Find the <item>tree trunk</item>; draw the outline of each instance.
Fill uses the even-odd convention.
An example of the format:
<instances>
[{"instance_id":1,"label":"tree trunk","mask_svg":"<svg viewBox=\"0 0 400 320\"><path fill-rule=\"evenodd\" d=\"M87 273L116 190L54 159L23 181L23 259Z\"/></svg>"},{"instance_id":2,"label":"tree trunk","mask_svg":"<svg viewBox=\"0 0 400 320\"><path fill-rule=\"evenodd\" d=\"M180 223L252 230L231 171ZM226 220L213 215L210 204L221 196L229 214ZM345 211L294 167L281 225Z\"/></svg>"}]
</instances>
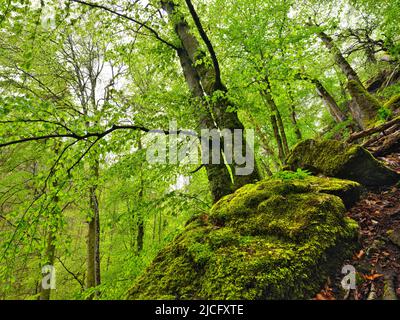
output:
<instances>
[{"instance_id":1,"label":"tree trunk","mask_svg":"<svg viewBox=\"0 0 400 320\"><path fill-rule=\"evenodd\" d=\"M199 119L200 129L212 129L216 128L211 114L204 101L204 93L200 81L200 77L197 70L194 67L193 63L185 49L182 48L178 50L178 54L186 82L194 99L194 103L200 107L197 111L197 116ZM204 165L206 170L213 202L217 202L222 197L233 192L233 187L232 180L225 164L210 164L211 162L209 159L209 164ZM212 155L210 154L210 160Z\"/></svg>"},{"instance_id":2,"label":"tree trunk","mask_svg":"<svg viewBox=\"0 0 400 320\"><path fill-rule=\"evenodd\" d=\"M137 235L136 239L137 247L137 251L138 255L143 249L144 233L144 221L143 216L141 210L139 211L137 215ZM142 172L142 166L141 164L140 171L140 186L138 195L139 203L143 201L144 189L144 182ZM139 136L138 143L138 150L141 151L142 147L141 136Z\"/></svg>"},{"instance_id":3,"label":"tree trunk","mask_svg":"<svg viewBox=\"0 0 400 320\"><path fill-rule=\"evenodd\" d=\"M342 111L337 104L335 100L325 88L322 84L318 79L312 79L312 82L315 84L317 93L321 98L328 109L332 117L334 118L335 122L340 123L346 120L346 116L345 115Z\"/></svg>"},{"instance_id":4,"label":"tree trunk","mask_svg":"<svg viewBox=\"0 0 400 320\"><path fill-rule=\"evenodd\" d=\"M97 194L97 185L95 184L91 186L89 192L91 213L90 220L88 224L87 252L87 288L91 288L100 285L101 281L100 266L100 229L99 206ZM99 176L99 163L97 159L92 168L93 174L97 180Z\"/></svg>"},{"instance_id":5,"label":"tree trunk","mask_svg":"<svg viewBox=\"0 0 400 320\"><path fill-rule=\"evenodd\" d=\"M324 32L322 31L317 33L318 37L322 40L325 45L334 57L336 63L342 71L348 80L352 80L356 81L361 84L362 84L360 79L355 71L348 62L343 56L339 49L336 45L331 37Z\"/></svg>"},{"instance_id":6,"label":"tree trunk","mask_svg":"<svg viewBox=\"0 0 400 320\"><path fill-rule=\"evenodd\" d=\"M288 85L288 93L290 101L290 110L291 112L290 117L295 133L297 141L301 141L302 139L302 135L300 129L298 125L297 118L296 110L294 100L292 94L292 90L289 82Z\"/></svg>"},{"instance_id":7,"label":"tree trunk","mask_svg":"<svg viewBox=\"0 0 400 320\"><path fill-rule=\"evenodd\" d=\"M258 137L260 140L262 147L271 158L274 163L274 164L277 168L281 165L276 160L276 156L274 151L273 148L271 148L270 144L269 139L264 132L263 133L260 127L257 123L253 116L249 115L249 120L252 124L253 125Z\"/></svg>"},{"instance_id":8,"label":"tree trunk","mask_svg":"<svg viewBox=\"0 0 400 320\"><path fill-rule=\"evenodd\" d=\"M291 113L290 117L292 122L296 137L297 141L301 141L302 139L302 135L299 127L297 121L297 117L295 107L293 103L293 101L290 105Z\"/></svg>"},{"instance_id":9,"label":"tree trunk","mask_svg":"<svg viewBox=\"0 0 400 320\"><path fill-rule=\"evenodd\" d=\"M45 259L43 263L43 266L49 265L54 267L56 247L55 245L56 237L58 231L59 221L61 213L59 206L59 198L56 194L52 199L54 205L49 218L50 226L47 231L47 244L45 254ZM51 288L43 288L42 283L41 282L40 291L40 295L39 300L50 300L51 292ZM60 144L55 142L54 148L56 157L60 152ZM56 179L52 184L53 188L57 189L58 183Z\"/></svg>"},{"instance_id":10,"label":"tree trunk","mask_svg":"<svg viewBox=\"0 0 400 320\"><path fill-rule=\"evenodd\" d=\"M367 128L374 123L379 109L380 109L381 105L379 101L369 93L365 89L361 84L353 80L348 82L347 87L348 90L353 99L349 105L353 118L357 121L358 125L363 129Z\"/></svg>"},{"instance_id":11,"label":"tree trunk","mask_svg":"<svg viewBox=\"0 0 400 320\"><path fill-rule=\"evenodd\" d=\"M143 250L144 236L144 223L143 219L140 214L139 218L137 225L138 229L137 234L137 252L139 253Z\"/></svg>"},{"instance_id":12,"label":"tree trunk","mask_svg":"<svg viewBox=\"0 0 400 320\"><path fill-rule=\"evenodd\" d=\"M54 266L55 254L56 246L55 248L56 233L49 228L48 232L47 245L45 255L45 260L43 266L47 265ZM40 295L40 300L50 300L51 290L50 288L46 288L46 289L41 286Z\"/></svg>"},{"instance_id":13,"label":"tree trunk","mask_svg":"<svg viewBox=\"0 0 400 320\"><path fill-rule=\"evenodd\" d=\"M280 113L270 92L271 88L268 79L266 78L267 89L261 91L261 94L264 99L266 104L269 108L271 113L270 120L273 130L278 149L279 158L283 165L285 162L286 156L289 152L289 148L288 148L286 135L282 119Z\"/></svg>"},{"instance_id":14,"label":"tree trunk","mask_svg":"<svg viewBox=\"0 0 400 320\"><path fill-rule=\"evenodd\" d=\"M285 154L281 138L278 127L277 122L276 116L271 114L270 119L273 130L275 139L276 139L278 149L279 159L281 160L282 164L285 164L285 160L286 160Z\"/></svg>"},{"instance_id":15,"label":"tree trunk","mask_svg":"<svg viewBox=\"0 0 400 320\"><path fill-rule=\"evenodd\" d=\"M286 133L280 111L279 110L271 93L272 90L271 85L269 79L267 75L266 76L265 74L264 81L266 85L266 89L262 91L262 93L265 98L267 103L270 108L271 113L275 115L281 139L284 152L284 154L285 158L288 153L289 155L289 150Z\"/></svg>"},{"instance_id":16,"label":"tree trunk","mask_svg":"<svg viewBox=\"0 0 400 320\"><path fill-rule=\"evenodd\" d=\"M285 151L285 155L288 155L289 153L289 149L288 145L287 138L281 114L277 108L275 112L278 124L278 125L282 140L282 143Z\"/></svg>"},{"instance_id":17,"label":"tree trunk","mask_svg":"<svg viewBox=\"0 0 400 320\"><path fill-rule=\"evenodd\" d=\"M348 81L347 88L353 100L353 102L350 107L353 118L358 124L362 128L364 129L369 126L376 116L379 108L379 103L371 96L368 93L354 69L351 66L343 56L339 49L335 44L332 38L322 31L317 33L320 38L333 55L334 55L335 61L345 75Z\"/></svg>"},{"instance_id":18,"label":"tree trunk","mask_svg":"<svg viewBox=\"0 0 400 320\"><path fill-rule=\"evenodd\" d=\"M215 79L216 71L205 62L206 56L197 40L183 16L177 9L177 5L170 1L163 1L162 6L171 17L174 27L176 33L181 42L181 47L177 52L185 77L188 86L193 96L196 97L200 105L201 109L198 115L201 129L211 129L216 128L215 123L219 129L242 129L244 128L238 117L237 112L226 112L231 104L226 97L226 88L222 83L216 84ZM233 184L226 164L207 164L206 168L213 200L215 202L225 195L248 183L251 183L259 179L259 174L255 165L254 170L250 175L236 175L233 169L235 165L235 160L231 167L234 180ZM213 96L216 91L222 93L216 101L212 103L207 107L203 100L205 96ZM242 142L247 143L243 135Z\"/></svg>"}]
</instances>

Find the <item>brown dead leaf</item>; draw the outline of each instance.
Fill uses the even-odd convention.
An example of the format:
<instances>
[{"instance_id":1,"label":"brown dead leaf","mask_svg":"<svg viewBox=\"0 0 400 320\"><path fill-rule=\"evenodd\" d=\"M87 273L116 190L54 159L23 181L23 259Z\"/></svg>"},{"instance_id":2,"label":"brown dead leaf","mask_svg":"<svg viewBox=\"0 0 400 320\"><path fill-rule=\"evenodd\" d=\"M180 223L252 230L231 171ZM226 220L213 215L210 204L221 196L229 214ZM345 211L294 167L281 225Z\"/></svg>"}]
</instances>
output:
<instances>
[{"instance_id":1,"label":"brown dead leaf","mask_svg":"<svg viewBox=\"0 0 400 320\"><path fill-rule=\"evenodd\" d=\"M328 293L326 293L320 292L322 293L318 293L315 297L314 300L335 300L335 299L332 294Z\"/></svg>"},{"instance_id":2,"label":"brown dead leaf","mask_svg":"<svg viewBox=\"0 0 400 320\"><path fill-rule=\"evenodd\" d=\"M372 281L376 279L385 276L382 274L374 273L376 274L367 275L363 275L363 276L366 280L370 280Z\"/></svg>"},{"instance_id":3,"label":"brown dead leaf","mask_svg":"<svg viewBox=\"0 0 400 320\"><path fill-rule=\"evenodd\" d=\"M360 260L365 254L364 250L360 250L355 256L356 259Z\"/></svg>"}]
</instances>

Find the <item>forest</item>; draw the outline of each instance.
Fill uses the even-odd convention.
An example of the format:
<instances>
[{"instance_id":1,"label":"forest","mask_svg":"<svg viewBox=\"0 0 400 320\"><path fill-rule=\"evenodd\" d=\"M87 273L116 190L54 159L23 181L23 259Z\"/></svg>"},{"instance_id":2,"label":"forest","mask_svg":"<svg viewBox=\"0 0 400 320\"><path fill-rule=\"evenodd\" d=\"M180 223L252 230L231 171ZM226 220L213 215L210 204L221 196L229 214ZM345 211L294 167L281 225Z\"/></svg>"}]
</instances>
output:
<instances>
[{"instance_id":1,"label":"forest","mask_svg":"<svg viewBox=\"0 0 400 320\"><path fill-rule=\"evenodd\" d=\"M0 0L0 300L396 300L400 299L400 0Z\"/></svg>"}]
</instances>

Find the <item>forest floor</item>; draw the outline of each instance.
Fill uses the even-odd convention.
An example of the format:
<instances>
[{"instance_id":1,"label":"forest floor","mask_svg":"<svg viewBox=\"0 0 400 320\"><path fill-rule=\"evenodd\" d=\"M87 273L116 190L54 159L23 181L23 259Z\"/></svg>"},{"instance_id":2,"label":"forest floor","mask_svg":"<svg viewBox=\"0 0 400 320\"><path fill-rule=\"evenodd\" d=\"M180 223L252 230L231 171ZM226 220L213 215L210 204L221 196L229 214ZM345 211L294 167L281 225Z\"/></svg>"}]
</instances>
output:
<instances>
[{"instance_id":1,"label":"forest floor","mask_svg":"<svg viewBox=\"0 0 400 320\"><path fill-rule=\"evenodd\" d=\"M357 221L360 227L360 247L352 259L344 261L343 265L353 265L356 271L357 288L353 290L342 290L341 280L347 275L339 269L335 275L328 279L324 289L313 298L319 300L371 300L380 299L389 300L400 299L400 184L396 186L369 190L364 193L358 203L347 213L349 217ZM380 159L393 169L400 173L400 149L396 152Z\"/></svg>"}]
</instances>

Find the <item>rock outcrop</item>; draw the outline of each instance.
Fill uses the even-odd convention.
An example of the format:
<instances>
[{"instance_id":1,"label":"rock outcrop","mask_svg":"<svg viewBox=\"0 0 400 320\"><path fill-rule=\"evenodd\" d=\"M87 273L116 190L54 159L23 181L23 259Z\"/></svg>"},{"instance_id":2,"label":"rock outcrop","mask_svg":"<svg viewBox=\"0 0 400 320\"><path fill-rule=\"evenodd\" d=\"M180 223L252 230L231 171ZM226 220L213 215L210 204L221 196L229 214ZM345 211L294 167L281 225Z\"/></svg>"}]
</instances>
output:
<instances>
[{"instance_id":1,"label":"rock outcrop","mask_svg":"<svg viewBox=\"0 0 400 320\"><path fill-rule=\"evenodd\" d=\"M335 177L355 181L366 186L380 186L396 184L400 179L400 175L394 171L388 168L375 158L365 149L358 145L349 145L338 141L330 140L317 141L310 139L301 142L295 147L288 157L287 164L291 170L295 170L299 168L308 170L315 174L322 174L326 176Z\"/></svg>"},{"instance_id":2,"label":"rock outcrop","mask_svg":"<svg viewBox=\"0 0 400 320\"><path fill-rule=\"evenodd\" d=\"M302 299L312 297L321 287L329 274L355 251L358 225L352 220L345 217L345 208L342 199L348 204L357 200L359 187L357 183L335 179L308 177L303 179L286 180L272 179L244 186L234 193L223 198L213 206L209 214L202 214L189 221L184 231L162 250L143 275L138 278L128 295L128 299Z\"/></svg>"}]
</instances>

